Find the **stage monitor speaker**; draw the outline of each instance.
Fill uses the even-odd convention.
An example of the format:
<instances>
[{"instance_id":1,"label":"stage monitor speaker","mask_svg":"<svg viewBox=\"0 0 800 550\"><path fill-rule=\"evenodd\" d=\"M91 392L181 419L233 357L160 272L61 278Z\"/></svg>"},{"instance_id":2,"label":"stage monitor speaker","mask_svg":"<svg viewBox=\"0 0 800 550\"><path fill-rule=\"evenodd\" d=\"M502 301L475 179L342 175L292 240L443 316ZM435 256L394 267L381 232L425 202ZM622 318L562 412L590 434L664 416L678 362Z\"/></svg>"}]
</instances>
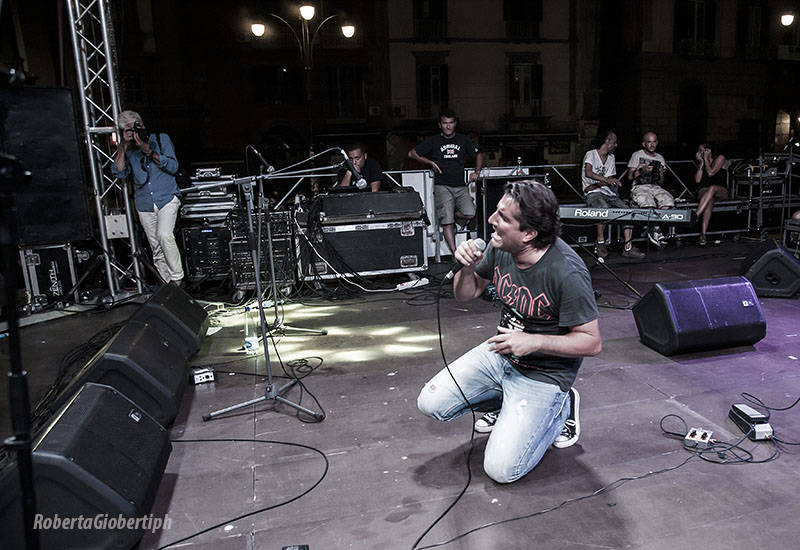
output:
<instances>
[{"instance_id":1,"label":"stage monitor speaker","mask_svg":"<svg viewBox=\"0 0 800 550\"><path fill-rule=\"evenodd\" d=\"M81 147L83 141L78 133L72 90L67 88L25 87L20 90L0 90L0 126L4 153L15 156L31 174L30 180L17 190L16 202L19 242L23 245L56 244L92 239L92 228L88 204L88 188L84 172Z\"/></svg>"},{"instance_id":2,"label":"stage monitor speaker","mask_svg":"<svg viewBox=\"0 0 800 550\"><path fill-rule=\"evenodd\" d=\"M111 386L133 401L164 426L169 426L177 415L185 388L188 382L188 367L186 358L178 347L174 346L153 328L147 324L129 322L101 348L48 407L52 413L57 411L87 382Z\"/></svg>"},{"instance_id":3,"label":"stage monitor speaker","mask_svg":"<svg viewBox=\"0 0 800 550\"><path fill-rule=\"evenodd\" d=\"M692 351L751 345L761 340L766 335L766 323L759 302L749 281L742 277L719 278L657 284L633 306L633 313L642 343L666 355Z\"/></svg>"},{"instance_id":4,"label":"stage monitor speaker","mask_svg":"<svg viewBox=\"0 0 800 550\"><path fill-rule=\"evenodd\" d=\"M180 350L187 359L195 354L200 348L209 325L209 320L206 311L189 295L177 286L167 284L161 286L130 318L129 323L139 323L151 325L162 337Z\"/></svg>"},{"instance_id":5,"label":"stage monitor speaker","mask_svg":"<svg viewBox=\"0 0 800 550\"><path fill-rule=\"evenodd\" d=\"M800 289L800 261L791 254L775 240L771 239L763 242L743 261L740 267L740 274L750 280L758 296L767 297L793 297Z\"/></svg>"},{"instance_id":6,"label":"stage monitor speaker","mask_svg":"<svg viewBox=\"0 0 800 550\"><path fill-rule=\"evenodd\" d=\"M135 546L144 533L145 527L141 522L133 528L127 528L127 521L148 516L171 451L168 432L136 404L111 387L87 383L52 419L34 442L32 454L39 526L40 546L44 549L128 549ZM25 548L19 476L15 461L0 472L0 527L3 548ZM77 521L82 518L83 523L65 527L65 521ZM126 522L125 528L117 528L122 522Z\"/></svg>"}]
</instances>

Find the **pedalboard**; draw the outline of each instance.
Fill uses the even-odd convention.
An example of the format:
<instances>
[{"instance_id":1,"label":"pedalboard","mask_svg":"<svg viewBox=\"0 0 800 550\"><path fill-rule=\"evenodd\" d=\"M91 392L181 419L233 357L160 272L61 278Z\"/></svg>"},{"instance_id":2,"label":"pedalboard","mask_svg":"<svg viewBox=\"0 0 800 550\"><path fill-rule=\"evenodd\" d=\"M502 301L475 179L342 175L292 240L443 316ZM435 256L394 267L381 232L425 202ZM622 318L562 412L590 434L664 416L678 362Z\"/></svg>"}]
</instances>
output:
<instances>
[{"instance_id":1,"label":"pedalboard","mask_svg":"<svg viewBox=\"0 0 800 550\"><path fill-rule=\"evenodd\" d=\"M214 367L197 367L190 370L190 382L194 385L198 385L216 381L216 376Z\"/></svg>"},{"instance_id":2,"label":"pedalboard","mask_svg":"<svg viewBox=\"0 0 800 550\"><path fill-rule=\"evenodd\" d=\"M769 439L773 433L771 425L767 422L768 417L762 413L745 404L733 404L728 415L742 432L746 434L749 439L756 441Z\"/></svg>"},{"instance_id":3,"label":"pedalboard","mask_svg":"<svg viewBox=\"0 0 800 550\"><path fill-rule=\"evenodd\" d=\"M691 428L684 439L684 446L688 448L701 449L707 449L711 443L713 433L712 431L699 428Z\"/></svg>"}]
</instances>

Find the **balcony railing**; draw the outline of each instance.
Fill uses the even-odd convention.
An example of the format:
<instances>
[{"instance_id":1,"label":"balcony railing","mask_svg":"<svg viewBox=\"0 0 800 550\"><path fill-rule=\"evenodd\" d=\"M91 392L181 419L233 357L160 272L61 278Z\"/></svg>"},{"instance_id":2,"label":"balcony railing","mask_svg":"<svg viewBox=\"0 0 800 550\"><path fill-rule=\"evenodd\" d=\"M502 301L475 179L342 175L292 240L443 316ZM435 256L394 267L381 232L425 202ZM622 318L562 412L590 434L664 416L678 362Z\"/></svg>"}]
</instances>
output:
<instances>
[{"instance_id":1,"label":"balcony railing","mask_svg":"<svg viewBox=\"0 0 800 550\"><path fill-rule=\"evenodd\" d=\"M800 61L800 46L794 45L778 45L776 51L776 59L783 60Z\"/></svg>"},{"instance_id":2,"label":"balcony railing","mask_svg":"<svg viewBox=\"0 0 800 550\"><path fill-rule=\"evenodd\" d=\"M443 109L447 108L447 103L440 103L422 102L417 104L417 118L423 120L436 118Z\"/></svg>"},{"instance_id":3,"label":"balcony railing","mask_svg":"<svg viewBox=\"0 0 800 550\"><path fill-rule=\"evenodd\" d=\"M676 44L676 53L683 55L702 56L714 56L714 41L710 40L688 39L678 40Z\"/></svg>"},{"instance_id":4,"label":"balcony railing","mask_svg":"<svg viewBox=\"0 0 800 550\"><path fill-rule=\"evenodd\" d=\"M447 20L443 19L414 19L413 26L414 38L419 40L428 41L443 41L447 39L448 35L448 29Z\"/></svg>"},{"instance_id":5,"label":"balcony railing","mask_svg":"<svg viewBox=\"0 0 800 550\"><path fill-rule=\"evenodd\" d=\"M506 39L511 42L531 42L539 39L539 21L505 21L506 33Z\"/></svg>"},{"instance_id":6,"label":"balcony railing","mask_svg":"<svg viewBox=\"0 0 800 550\"><path fill-rule=\"evenodd\" d=\"M346 101L331 99L326 101L325 110L325 115L328 120L364 120L367 116L367 105L362 101Z\"/></svg>"},{"instance_id":7,"label":"balcony railing","mask_svg":"<svg viewBox=\"0 0 800 550\"><path fill-rule=\"evenodd\" d=\"M514 118L525 118L538 117L542 115L542 98L532 100L528 103L512 103L511 108L511 116Z\"/></svg>"}]
</instances>

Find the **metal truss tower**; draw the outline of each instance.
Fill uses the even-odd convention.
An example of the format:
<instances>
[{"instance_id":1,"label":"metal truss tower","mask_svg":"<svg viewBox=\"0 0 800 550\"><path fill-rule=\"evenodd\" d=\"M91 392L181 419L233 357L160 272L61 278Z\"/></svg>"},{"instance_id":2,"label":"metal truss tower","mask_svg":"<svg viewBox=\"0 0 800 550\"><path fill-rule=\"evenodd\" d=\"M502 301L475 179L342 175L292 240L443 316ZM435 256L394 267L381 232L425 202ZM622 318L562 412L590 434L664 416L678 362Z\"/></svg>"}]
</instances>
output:
<instances>
[{"instance_id":1,"label":"metal truss tower","mask_svg":"<svg viewBox=\"0 0 800 550\"><path fill-rule=\"evenodd\" d=\"M117 79L116 51L109 3L105 0L66 0L70 19L72 41L83 126L83 135L87 149L99 237L105 261L106 282L113 301L131 294L125 287L135 284L137 293L142 293L143 288L140 264L137 260L138 244L134 231L130 199L125 182L112 177L110 166L113 162L111 137L116 131L116 122L120 109ZM111 244L112 239L125 241L130 248L129 265L121 265L117 258L118 251Z\"/></svg>"}]
</instances>

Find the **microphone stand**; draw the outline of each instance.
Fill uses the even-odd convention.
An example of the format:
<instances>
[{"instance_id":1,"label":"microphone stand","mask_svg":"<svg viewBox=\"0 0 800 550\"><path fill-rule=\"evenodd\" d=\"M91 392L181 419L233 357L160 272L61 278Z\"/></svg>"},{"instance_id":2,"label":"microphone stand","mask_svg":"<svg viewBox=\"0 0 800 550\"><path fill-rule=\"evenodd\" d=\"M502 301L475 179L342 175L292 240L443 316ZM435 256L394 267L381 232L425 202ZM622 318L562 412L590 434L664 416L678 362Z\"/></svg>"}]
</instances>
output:
<instances>
[{"instance_id":1,"label":"microphone stand","mask_svg":"<svg viewBox=\"0 0 800 550\"><path fill-rule=\"evenodd\" d=\"M567 232L562 232L562 237L567 236L573 243L577 245L585 252L595 260L595 265L599 265L602 267L622 284L630 290L640 298L642 297L642 294L636 290L633 286L623 279L613 270L607 265L604 258L600 258L591 250L583 244L578 242L575 237Z\"/></svg>"},{"instance_id":2,"label":"microphone stand","mask_svg":"<svg viewBox=\"0 0 800 550\"><path fill-rule=\"evenodd\" d=\"M4 444L10 451L16 451L21 493L21 498L26 546L27 550L39 550L39 532L33 528L36 511L36 497L32 447L30 403L26 372L22 367L17 300L17 259L15 255L18 243L16 227L16 209L14 197L14 190L23 188L24 180L31 175L23 170L21 163L16 158L0 153L0 221L0 247L6 270L6 301L10 365L9 378L9 400L12 425L14 436L4 440Z\"/></svg>"},{"instance_id":3,"label":"microphone stand","mask_svg":"<svg viewBox=\"0 0 800 550\"><path fill-rule=\"evenodd\" d=\"M264 345L264 353L267 377L267 385L263 396L203 415L203 421L207 421L226 413L270 400L280 402L308 415L319 421L324 420L324 414L312 411L281 396L298 382L297 377L278 389L274 384L272 375L267 333L277 329L285 330L289 328L278 321L277 290L276 286L269 211L264 211L264 215L261 219L266 222L271 280L276 318L276 326L270 326L268 331L263 302L262 283L260 273L259 242L254 229L253 216L253 185L256 180L269 179L269 175L262 175L254 177L242 178L232 182L240 185L245 195L247 210L248 236L248 243L253 264L262 340ZM328 332L294 328L300 330L324 335ZM259 188L260 200L263 204L263 195Z\"/></svg>"}]
</instances>

